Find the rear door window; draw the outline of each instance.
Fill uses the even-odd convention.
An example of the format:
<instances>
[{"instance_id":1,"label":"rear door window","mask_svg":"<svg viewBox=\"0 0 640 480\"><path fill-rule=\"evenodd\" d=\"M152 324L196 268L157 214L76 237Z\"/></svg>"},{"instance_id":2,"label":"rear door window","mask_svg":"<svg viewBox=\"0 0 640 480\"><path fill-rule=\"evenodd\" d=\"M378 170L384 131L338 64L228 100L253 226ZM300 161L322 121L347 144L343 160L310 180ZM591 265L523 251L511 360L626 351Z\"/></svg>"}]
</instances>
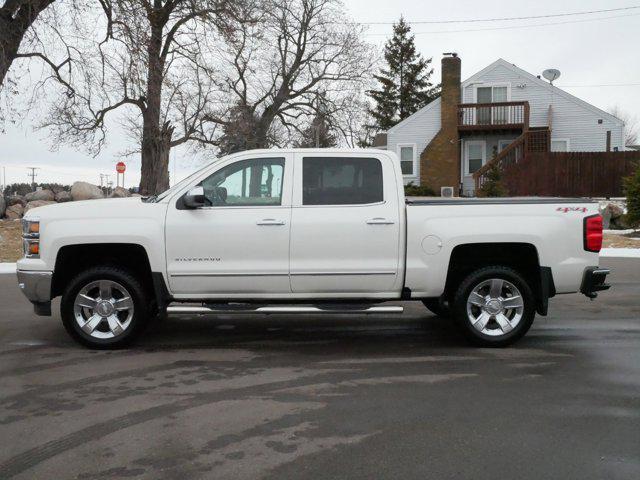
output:
<instances>
[{"instance_id":1,"label":"rear door window","mask_svg":"<svg viewBox=\"0 0 640 480\"><path fill-rule=\"evenodd\" d=\"M378 203L383 201L383 179L381 162L375 158L327 157L304 157L303 162L303 205L353 205Z\"/></svg>"}]
</instances>

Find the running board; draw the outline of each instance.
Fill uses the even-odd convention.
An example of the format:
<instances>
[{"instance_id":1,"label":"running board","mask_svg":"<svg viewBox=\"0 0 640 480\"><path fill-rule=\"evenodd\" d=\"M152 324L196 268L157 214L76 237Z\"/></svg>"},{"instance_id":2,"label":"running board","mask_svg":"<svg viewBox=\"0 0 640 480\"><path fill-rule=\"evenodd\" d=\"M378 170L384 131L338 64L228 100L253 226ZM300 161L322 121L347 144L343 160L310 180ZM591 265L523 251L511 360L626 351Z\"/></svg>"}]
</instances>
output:
<instances>
[{"instance_id":1,"label":"running board","mask_svg":"<svg viewBox=\"0 0 640 480\"><path fill-rule=\"evenodd\" d=\"M325 306L255 306L244 304L226 304L214 305L190 306L171 306L167 307L167 314L276 314L394 314L403 313L403 306L371 306L363 308L361 305L350 307L347 305Z\"/></svg>"}]
</instances>

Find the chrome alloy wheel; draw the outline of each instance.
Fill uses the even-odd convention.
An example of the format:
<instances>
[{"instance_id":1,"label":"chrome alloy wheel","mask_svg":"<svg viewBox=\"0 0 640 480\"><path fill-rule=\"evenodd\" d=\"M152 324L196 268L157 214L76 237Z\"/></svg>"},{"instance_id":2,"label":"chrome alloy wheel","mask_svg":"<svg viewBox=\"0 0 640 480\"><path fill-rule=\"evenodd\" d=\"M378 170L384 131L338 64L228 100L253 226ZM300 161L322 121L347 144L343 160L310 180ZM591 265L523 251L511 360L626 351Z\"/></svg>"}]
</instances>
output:
<instances>
[{"instance_id":1,"label":"chrome alloy wheel","mask_svg":"<svg viewBox=\"0 0 640 480\"><path fill-rule=\"evenodd\" d=\"M100 280L89 283L81 289L74 300L74 314L76 322L86 334L99 339L110 339L120 335L130 326L134 311L134 305L130 294L122 285L110 280Z\"/></svg>"},{"instance_id":2,"label":"chrome alloy wheel","mask_svg":"<svg viewBox=\"0 0 640 480\"><path fill-rule=\"evenodd\" d=\"M521 320L524 312L524 302L520 291L511 282L497 278L493 278L479 283L471 292L467 300L467 316L469 321L475 329L483 334L491 336L499 336L507 334L515 328Z\"/></svg>"}]
</instances>

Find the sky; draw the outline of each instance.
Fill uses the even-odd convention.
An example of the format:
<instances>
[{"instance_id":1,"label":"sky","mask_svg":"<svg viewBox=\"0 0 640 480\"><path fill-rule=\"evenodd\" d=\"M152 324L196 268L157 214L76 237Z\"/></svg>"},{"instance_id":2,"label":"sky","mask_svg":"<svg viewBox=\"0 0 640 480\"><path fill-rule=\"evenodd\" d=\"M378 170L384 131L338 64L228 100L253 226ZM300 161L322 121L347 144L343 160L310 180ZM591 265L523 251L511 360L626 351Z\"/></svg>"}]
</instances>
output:
<instances>
[{"instance_id":1,"label":"sky","mask_svg":"<svg viewBox=\"0 0 640 480\"><path fill-rule=\"evenodd\" d=\"M542 18L475 22L469 20L540 16L639 6L640 0L540 0L524 2L508 2L496 0L452 0L445 2L406 0L345 0L346 11L354 21L367 23L367 40L381 47L391 34L392 25L375 23L392 23L402 15L408 22L426 22L412 25L418 52L433 59L435 83L439 82L441 57L443 52L457 52L462 60L462 78L467 78L497 59L502 58L537 76L548 68L558 68L562 73L555 85L605 110L617 105L633 116L640 118L640 58L637 51L640 40L640 8L591 14L557 16ZM115 164L123 159L127 165L124 184L128 187L139 183L139 157L122 158L119 154L132 146L116 121L112 122L107 147L95 158L85 152L51 144L45 131L34 131L28 118L18 126L6 125L4 134L0 132L0 183L7 182L28 181L26 167L39 167L37 181L55 181L68 184L78 180L100 183L99 174L110 174L110 180L115 181ZM207 162L206 156L196 156L185 148L172 150L170 169L172 183L183 178Z\"/></svg>"}]
</instances>

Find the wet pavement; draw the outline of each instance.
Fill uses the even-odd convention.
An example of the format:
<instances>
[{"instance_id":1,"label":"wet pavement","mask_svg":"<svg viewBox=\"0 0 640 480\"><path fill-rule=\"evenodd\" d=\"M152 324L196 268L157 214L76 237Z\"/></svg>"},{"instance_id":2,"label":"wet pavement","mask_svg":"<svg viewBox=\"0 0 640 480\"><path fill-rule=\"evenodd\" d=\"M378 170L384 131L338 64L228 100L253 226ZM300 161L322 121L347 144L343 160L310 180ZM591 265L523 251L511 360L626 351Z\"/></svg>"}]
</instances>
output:
<instances>
[{"instance_id":1,"label":"wet pavement","mask_svg":"<svg viewBox=\"0 0 640 480\"><path fill-rule=\"evenodd\" d=\"M0 479L257 479L334 479L521 478L640 479L640 268L624 260L615 265L614 288L592 303L581 295L559 296L551 300L550 317L538 317L527 337L509 349L477 349L464 345L448 321L433 316L418 303L405 303L405 315L384 317L322 316L219 316L207 318L172 318L149 330L142 341L130 350L107 352L89 351L71 342L58 318L34 317L30 305L18 291L13 275L0 275Z\"/></svg>"}]
</instances>

